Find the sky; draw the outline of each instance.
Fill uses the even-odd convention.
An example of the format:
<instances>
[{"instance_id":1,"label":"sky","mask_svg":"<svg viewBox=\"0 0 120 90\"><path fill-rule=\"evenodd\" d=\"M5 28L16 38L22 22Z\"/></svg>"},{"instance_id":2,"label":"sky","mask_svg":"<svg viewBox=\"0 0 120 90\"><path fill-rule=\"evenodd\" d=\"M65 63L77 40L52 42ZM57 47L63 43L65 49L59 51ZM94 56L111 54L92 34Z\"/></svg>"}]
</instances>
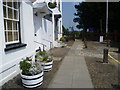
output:
<instances>
[{"instance_id":1,"label":"sky","mask_svg":"<svg viewBox=\"0 0 120 90\"><path fill-rule=\"evenodd\" d=\"M72 27L73 25L75 31L77 28L76 27L77 23L74 23L73 20L75 16L74 17L74 13L76 13L76 9L74 7L75 4L78 4L78 2L62 2L62 15L63 19L62 17L63 22L63 26L66 28Z\"/></svg>"}]
</instances>

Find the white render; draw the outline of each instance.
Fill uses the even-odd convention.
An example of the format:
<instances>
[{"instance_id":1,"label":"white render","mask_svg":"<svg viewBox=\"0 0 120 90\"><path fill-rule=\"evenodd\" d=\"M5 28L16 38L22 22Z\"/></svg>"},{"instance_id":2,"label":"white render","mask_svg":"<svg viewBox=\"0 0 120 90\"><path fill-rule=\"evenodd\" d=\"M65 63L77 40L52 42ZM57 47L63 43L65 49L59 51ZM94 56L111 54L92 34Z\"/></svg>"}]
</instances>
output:
<instances>
[{"instance_id":1,"label":"white render","mask_svg":"<svg viewBox=\"0 0 120 90\"><path fill-rule=\"evenodd\" d=\"M55 15L62 15L61 8L62 10L62 2L60 2L60 6L59 8L58 5L59 0L58 2L58 0L56 1L57 3L57 7L53 9L50 9L48 5L48 4L50 1L51 0L35 0L37 1L33 3L34 10L33 8L34 15L34 19L35 35L36 33L35 39L36 37L35 42L37 42L36 45L36 49L37 49L41 46L42 51L43 49L43 45L41 45L41 43L45 45L46 45L45 50L48 50L54 47L58 47L58 42L62 36L62 18L59 18L57 21L57 28L56 30L55 23ZM53 15L50 17L48 17L52 20L48 20L43 17L49 14ZM53 0L51 1L53 2L55 1ZM41 7L39 6L40 4L41 6ZM50 44L51 41L51 46ZM59 10L60 7L60 11Z\"/></svg>"},{"instance_id":2,"label":"white render","mask_svg":"<svg viewBox=\"0 0 120 90\"><path fill-rule=\"evenodd\" d=\"M1 31L3 32L0 32L0 36L3 37L1 42L2 42L2 46L0 51L2 51L2 57L4 57L0 60L2 60L2 63L0 63L0 75L2 78L0 80L0 85L4 84L7 81L14 77L19 71L18 64L21 59L27 56L29 56L33 54L35 52L34 47L34 41L33 43L34 38L33 34L34 30L33 25L33 19L29 19L29 18L33 18L32 12L32 8L31 3L28 3L22 2L21 9L22 13L21 11L21 25L22 25L21 29L22 41L25 43L27 43L27 47L13 50L6 52L4 51L5 45L6 47L5 43L4 34L3 30L4 31L3 27L1 28L2 30L0 30ZM4 13L0 13L0 18L2 18L1 20L3 20L3 14ZM3 10L2 7L2 2L0 2L0 10ZM29 16L25 13L29 13L30 14ZM4 11L0 11L2 12ZM0 21L2 22L4 21ZM3 25L3 23L1 24ZM23 9L24 8L26 9Z\"/></svg>"},{"instance_id":3,"label":"white render","mask_svg":"<svg viewBox=\"0 0 120 90\"><path fill-rule=\"evenodd\" d=\"M5 42L4 32L3 32L4 30L3 25L4 27L4 23L1 23L0 25L1 25L0 36L2 37L0 42L2 42L2 47L0 47L0 51L2 55L2 59L0 61L3 61L0 64L0 78L1 76L0 82L0 86L4 84L6 82L11 79L16 75L18 74L20 70L19 71L19 66L18 64L22 58L25 58L26 56L30 56L34 54L35 52L34 40L34 36L33 32L34 33L33 21L32 17L33 19L33 11L32 4L31 2L27 2L27 3L23 1L22 3L21 1L21 7L20 5L21 11L21 19L20 17L21 25L21 36L22 42L27 44L27 46L25 47L20 48L5 52L4 49L6 47ZM0 22L3 22L3 13L0 13L0 17L2 21ZM4 10L3 9L2 4L2 0L0 3L0 10ZM4 11L0 11L2 12Z\"/></svg>"},{"instance_id":4,"label":"white render","mask_svg":"<svg viewBox=\"0 0 120 90\"><path fill-rule=\"evenodd\" d=\"M55 25L54 19L55 21L55 15L56 15L58 11L51 10L48 6L43 7L43 9L42 10L35 11L33 7L33 2L29 1L25 0L22 1L20 7L20 21L21 35L21 39L22 43L24 43L28 45L24 47L22 47L8 51L3 50L6 48L4 32L4 28L3 13L3 4L2 0L0 0L0 13L1 11L0 15L0 35L2 38L0 38L0 86L1 86L9 80L16 76L19 72L20 74L19 63L23 58L31 56L34 56L37 49L39 49L39 46L42 50L43 48L44 47L40 44L39 43L41 43L46 45L45 50L49 50L51 48L58 46L57 42L62 36L62 18L59 18L58 21L58 33L56 33L57 36L58 34L58 38L55 40L55 30L54 23ZM48 19L42 18L47 14L52 14L51 21L47 20ZM46 6L50 0L37 0L41 2L41 3L46 2ZM60 7L61 12L58 13L62 15L62 2L60 1L61 6ZM39 12L37 18L35 15L36 12ZM52 42L52 46L50 48L50 42ZM33 1L38 1L36 0L32 0ZM56 1L58 4L58 0ZM57 7L56 7L57 9L59 8ZM60 23L61 21L61 25ZM36 33L36 37L35 35ZM37 41L38 43L36 43ZM41 11L41 14L40 12ZM46 13L43 13L44 12Z\"/></svg>"}]
</instances>

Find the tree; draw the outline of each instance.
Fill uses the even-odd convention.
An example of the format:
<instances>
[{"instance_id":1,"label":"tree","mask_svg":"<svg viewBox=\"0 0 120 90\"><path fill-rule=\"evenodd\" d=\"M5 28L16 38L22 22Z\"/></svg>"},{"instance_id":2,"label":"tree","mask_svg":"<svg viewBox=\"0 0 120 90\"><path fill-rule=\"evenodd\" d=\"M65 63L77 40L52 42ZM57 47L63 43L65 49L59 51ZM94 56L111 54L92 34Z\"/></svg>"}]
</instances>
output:
<instances>
[{"instance_id":1,"label":"tree","mask_svg":"<svg viewBox=\"0 0 120 90\"><path fill-rule=\"evenodd\" d=\"M63 31L63 35L68 35L69 33L69 29L68 29L63 26L62 27Z\"/></svg>"},{"instance_id":2,"label":"tree","mask_svg":"<svg viewBox=\"0 0 120 90\"><path fill-rule=\"evenodd\" d=\"M106 13L105 12L105 3L101 3L93 2L95 3L87 2L81 2L83 3L79 3L79 5L75 5L75 6L77 13L75 13L75 17L76 16L73 21L78 23L78 25L76 27L78 28L82 26L83 26L83 27L85 30L85 32L87 28L93 28L98 32L100 32L100 28L99 30L100 26L100 20L103 19L102 22L104 22L104 18Z\"/></svg>"},{"instance_id":3,"label":"tree","mask_svg":"<svg viewBox=\"0 0 120 90\"><path fill-rule=\"evenodd\" d=\"M75 5L75 7L76 11L78 12L73 15L77 16L72 20L76 23L77 23L79 24L75 27L80 28L81 28L81 25L84 29L84 33L85 32L87 28L94 28L95 30L95 32L106 32L106 2L81 2L83 3L79 3L79 5ZM109 2L108 5L109 6L108 9L109 10L108 13L108 32L113 32L120 33L120 22L119 24L120 18L120 2ZM114 42L120 42L120 36L116 34L117 35L111 36L115 38L117 39L113 39L116 41ZM118 46L120 47L120 45ZM118 49L120 50L120 48Z\"/></svg>"},{"instance_id":4,"label":"tree","mask_svg":"<svg viewBox=\"0 0 120 90\"><path fill-rule=\"evenodd\" d=\"M73 14L76 16L73 20L76 24L77 23L79 24L75 27L79 28L83 27L86 31L87 28L94 28L96 32L107 32L105 31L106 29L106 2L81 2L83 3L79 3L79 5L75 5L75 10L76 8L77 13ZM109 2L109 14L108 12L109 17L108 21L109 21L108 23L109 27L108 25L109 32L112 32L116 30L118 32L120 32L119 30L120 28L120 22L119 24L120 18L120 2Z\"/></svg>"},{"instance_id":5,"label":"tree","mask_svg":"<svg viewBox=\"0 0 120 90\"><path fill-rule=\"evenodd\" d=\"M120 2L115 2L113 3L109 3L109 30L112 32L116 30L116 31L120 32L120 22L119 24L120 18Z\"/></svg>"}]
</instances>

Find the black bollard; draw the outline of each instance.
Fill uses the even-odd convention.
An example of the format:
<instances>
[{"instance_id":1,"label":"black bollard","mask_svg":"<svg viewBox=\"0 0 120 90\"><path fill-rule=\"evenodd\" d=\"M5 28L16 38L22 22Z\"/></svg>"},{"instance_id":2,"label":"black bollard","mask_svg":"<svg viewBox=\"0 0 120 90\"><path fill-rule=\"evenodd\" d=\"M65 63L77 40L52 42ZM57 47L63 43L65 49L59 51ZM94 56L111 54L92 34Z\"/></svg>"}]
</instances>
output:
<instances>
[{"instance_id":1,"label":"black bollard","mask_svg":"<svg viewBox=\"0 0 120 90\"><path fill-rule=\"evenodd\" d=\"M108 63L108 49L104 49L103 54L104 54L103 57L103 63Z\"/></svg>"}]
</instances>

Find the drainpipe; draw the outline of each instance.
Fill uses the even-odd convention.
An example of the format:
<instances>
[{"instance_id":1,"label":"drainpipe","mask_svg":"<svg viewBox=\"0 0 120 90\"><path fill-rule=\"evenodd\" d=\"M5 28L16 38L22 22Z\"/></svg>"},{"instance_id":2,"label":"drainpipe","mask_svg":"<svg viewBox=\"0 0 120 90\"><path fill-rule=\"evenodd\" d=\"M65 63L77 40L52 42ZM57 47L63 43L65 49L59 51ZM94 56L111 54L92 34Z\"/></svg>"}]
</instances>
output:
<instances>
[{"instance_id":1,"label":"drainpipe","mask_svg":"<svg viewBox=\"0 0 120 90\"><path fill-rule=\"evenodd\" d=\"M52 34L53 38L52 36L53 41L53 46L54 46L55 34L55 30L54 32L55 28L55 24L54 26L55 23L54 18L54 14L52 12L52 22L53 26L52 24L53 28L53 31L52 29L53 35Z\"/></svg>"}]
</instances>

